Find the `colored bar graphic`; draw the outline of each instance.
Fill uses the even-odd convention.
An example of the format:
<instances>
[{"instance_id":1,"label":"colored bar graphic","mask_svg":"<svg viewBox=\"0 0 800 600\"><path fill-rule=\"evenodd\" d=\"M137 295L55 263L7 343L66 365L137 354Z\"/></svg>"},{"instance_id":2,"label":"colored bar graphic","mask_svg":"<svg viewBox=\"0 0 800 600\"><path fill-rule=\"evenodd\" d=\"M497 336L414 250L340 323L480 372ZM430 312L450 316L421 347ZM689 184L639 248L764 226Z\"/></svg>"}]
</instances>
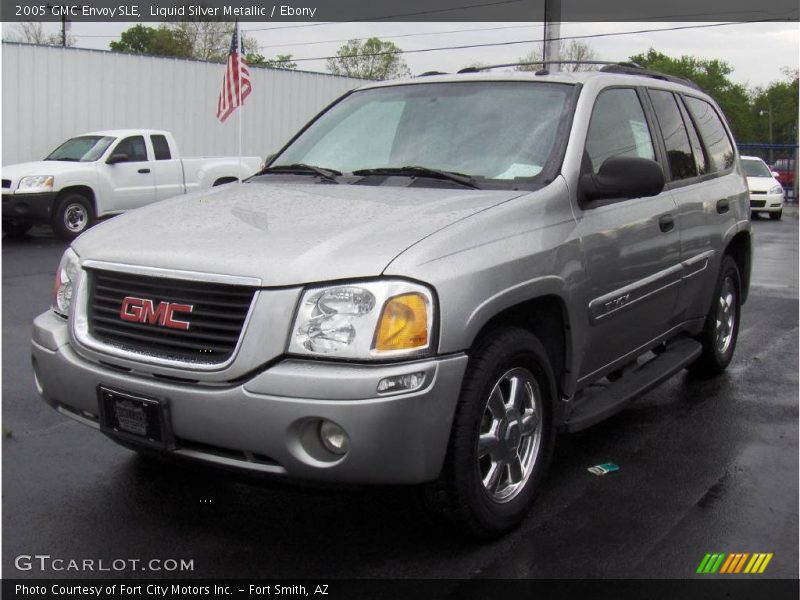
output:
<instances>
[{"instance_id":1,"label":"colored bar graphic","mask_svg":"<svg viewBox=\"0 0 800 600\"><path fill-rule=\"evenodd\" d=\"M738 574L743 572L743 574L763 574L767 566L773 557L773 553L732 553L728 554L724 553L706 553L696 571L699 574Z\"/></svg>"},{"instance_id":2,"label":"colored bar graphic","mask_svg":"<svg viewBox=\"0 0 800 600\"><path fill-rule=\"evenodd\" d=\"M724 563L719 573L729 573L733 566L737 565L739 554L730 554L727 559Z\"/></svg>"}]
</instances>

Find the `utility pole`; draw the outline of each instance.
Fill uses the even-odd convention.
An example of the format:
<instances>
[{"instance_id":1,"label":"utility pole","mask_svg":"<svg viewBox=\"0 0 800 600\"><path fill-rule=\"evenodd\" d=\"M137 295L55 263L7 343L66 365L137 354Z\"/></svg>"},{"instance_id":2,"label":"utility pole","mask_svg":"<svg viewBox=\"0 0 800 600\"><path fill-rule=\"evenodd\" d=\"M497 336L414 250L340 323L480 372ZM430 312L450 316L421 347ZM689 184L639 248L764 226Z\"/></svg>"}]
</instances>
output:
<instances>
[{"instance_id":1,"label":"utility pole","mask_svg":"<svg viewBox=\"0 0 800 600\"><path fill-rule=\"evenodd\" d=\"M773 148L771 147L773 143L773 117L771 101L768 101L768 106L767 110L759 110L759 116L768 115L768 131L770 148L769 151L769 163L771 167L774 163L773 156Z\"/></svg>"},{"instance_id":2,"label":"utility pole","mask_svg":"<svg viewBox=\"0 0 800 600\"><path fill-rule=\"evenodd\" d=\"M561 57L560 29L561 15L561 0L544 0L544 31L543 56L543 61L558 61ZM556 72L561 70L561 65L557 62L552 64L544 66L550 70Z\"/></svg>"}]
</instances>

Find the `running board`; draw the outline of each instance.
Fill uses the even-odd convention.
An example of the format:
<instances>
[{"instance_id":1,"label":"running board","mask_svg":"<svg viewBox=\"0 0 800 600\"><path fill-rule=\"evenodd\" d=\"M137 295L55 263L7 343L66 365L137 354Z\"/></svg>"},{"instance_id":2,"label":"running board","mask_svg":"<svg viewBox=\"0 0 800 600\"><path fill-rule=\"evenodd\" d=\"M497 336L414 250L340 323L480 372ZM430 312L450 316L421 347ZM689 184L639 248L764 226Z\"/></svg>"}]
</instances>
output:
<instances>
[{"instance_id":1,"label":"running board","mask_svg":"<svg viewBox=\"0 0 800 600\"><path fill-rule=\"evenodd\" d=\"M594 385L588 387L580 393L572 410L564 425L566 431L573 432L587 428L617 413L633 400L657 386L694 361L702 353L702 345L695 340L686 338L672 342L664 352L627 372L619 379L604 386Z\"/></svg>"}]
</instances>

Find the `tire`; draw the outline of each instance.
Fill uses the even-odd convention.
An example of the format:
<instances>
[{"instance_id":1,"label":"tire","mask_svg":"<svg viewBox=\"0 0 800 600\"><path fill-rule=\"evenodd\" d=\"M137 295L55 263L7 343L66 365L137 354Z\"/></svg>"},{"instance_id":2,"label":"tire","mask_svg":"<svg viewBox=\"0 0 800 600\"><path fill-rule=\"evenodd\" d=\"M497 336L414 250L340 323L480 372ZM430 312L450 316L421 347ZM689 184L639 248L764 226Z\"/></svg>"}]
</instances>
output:
<instances>
[{"instance_id":1,"label":"tire","mask_svg":"<svg viewBox=\"0 0 800 600\"><path fill-rule=\"evenodd\" d=\"M51 220L51 225L54 232L58 237L67 240L73 239L88 229L94 222L94 209L91 201L81 194L77 193L67 193L62 197L58 199Z\"/></svg>"},{"instance_id":2,"label":"tire","mask_svg":"<svg viewBox=\"0 0 800 600\"><path fill-rule=\"evenodd\" d=\"M759 217L758 213L756 212L751 211L751 220L757 220Z\"/></svg>"},{"instance_id":3,"label":"tire","mask_svg":"<svg viewBox=\"0 0 800 600\"><path fill-rule=\"evenodd\" d=\"M782 209L781 211L769 213L771 214L769 215L771 220L781 220L782 216Z\"/></svg>"},{"instance_id":4,"label":"tire","mask_svg":"<svg viewBox=\"0 0 800 600\"><path fill-rule=\"evenodd\" d=\"M20 221L2 221L2 232L7 235L13 237L19 237L24 235L32 228L33 224Z\"/></svg>"},{"instance_id":5,"label":"tire","mask_svg":"<svg viewBox=\"0 0 800 600\"><path fill-rule=\"evenodd\" d=\"M714 299L707 315L703 331L697 339L703 344L702 355L688 367L689 373L701 377L711 377L721 374L732 360L738 337L741 302L741 278L737 264L731 256L725 255L723 259L715 288Z\"/></svg>"},{"instance_id":6,"label":"tire","mask_svg":"<svg viewBox=\"0 0 800 600\"><path fill-rule=\"evenodd\" d=\"M555 379L545 350L537 338L526 330L512 327L502 327L494 330L477 343L470 359L454 417L445 463L439 479L425 488L428 505L474 537L484 539L498 536L515 527L524 517L551 460L555 438L553 413L555 398ZM510 398L514 389L519 390L514 399Z\"/></svg>"}]
</instances>

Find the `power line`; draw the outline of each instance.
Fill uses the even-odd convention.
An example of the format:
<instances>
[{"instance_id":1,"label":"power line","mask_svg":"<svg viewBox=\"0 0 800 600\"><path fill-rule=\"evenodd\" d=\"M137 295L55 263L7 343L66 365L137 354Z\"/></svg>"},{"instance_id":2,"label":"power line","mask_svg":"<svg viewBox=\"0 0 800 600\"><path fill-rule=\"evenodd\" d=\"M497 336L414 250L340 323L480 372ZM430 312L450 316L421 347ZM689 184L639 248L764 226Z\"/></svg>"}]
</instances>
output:
<instances>
[{"instance_id":1,"label":"power line","mask_svg":"<svg viewBox=\"0 0 800 600\"><path fill-rule=\"evenodd\" d=\"M539 25L528 24L524 25L504 26L449 30L442 30L391 35L372 35L368 37L327 40L294 43L272 44L258 46L259 49L263 49L285 47L293 47L334 43L348 42L352 40L362 41L374 37L392 39L421 36L452 34L454 33L477 32L513 29L523 29L541 28L545 25Z\"/></svg>"},{"instance_id":2,"label":"power line","mask_svg":"<svg viewBox=\"0 0 800 600\"><path fill-rule=\"evenodd\" d=\"M325 56L317 57L293 58L289 61L275 61L278 62L298 62L322 60L345 58L368 57L421 53L450 50L454 50L514 45L532 43L543 43L544 39L528 39L511 41L461 45L419 49L386 51L371 53ZM668 31L696 29L779 21L781 19L761 19L748 21L679 26L668 28L642 29L630 31L601 33L572 36L561 36L557 38L552 38L553 41L559 41L579 39L586 39Z\"/></svg>"},{"instance_id":3,"label":"power line","mask_svg":"<svg viewBox=\"0 0 800 600\"><path fill-rule=\"evenodd\" d=\"M348 23L369 22L404 17L417 16L447 12L451 12L457 10L503 5L512 4L517 4L523 0L498 0L493 2L466 5L435 9L431 10L372 17L349 21L324 22L316 23L309 23L298 25L292 25L253 29L247 29L248 32L257 31L267 31L321 26L326 25Z\"/></svg>"}]
</instances>

